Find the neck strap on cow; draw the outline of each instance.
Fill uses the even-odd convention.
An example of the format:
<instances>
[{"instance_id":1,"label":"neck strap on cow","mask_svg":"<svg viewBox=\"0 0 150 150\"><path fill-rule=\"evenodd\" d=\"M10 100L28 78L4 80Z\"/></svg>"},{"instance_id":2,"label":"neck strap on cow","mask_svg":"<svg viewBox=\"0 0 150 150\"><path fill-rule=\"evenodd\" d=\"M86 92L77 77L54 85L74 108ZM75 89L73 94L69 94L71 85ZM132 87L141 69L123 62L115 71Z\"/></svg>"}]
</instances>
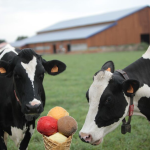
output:
<instances>
[{"instance_id":1,"label":"neck strap on cow","mask_svg":"<svg viewBox=\"0 0 150 150\"><path fill-rule=\"evenodd\" d=\"M18 98L16 93L14 89L14 92L16 99L19 103L21 105L19 98Z\"/></svg>"},{"instance_id":2,"label":"neck strap on cow","mask_svg":"<svg viewBox=\"0 0 150 150\"><path fill-rule=\"evenodd\" d=\"M122 134L126 134L127 132L131 133L131 126L130 121L131 123L131 118L133 114L134 107L133 102L133 97L136 95L132 94L130 97L129 112L129 114L127 115L129 115L127 123L125 117L122 121L121 132ZM129 79L128 75L127 74L127 73L122 70L115 70L118 72L125 78L125 80Z\"/></svg>"}]
</instances>

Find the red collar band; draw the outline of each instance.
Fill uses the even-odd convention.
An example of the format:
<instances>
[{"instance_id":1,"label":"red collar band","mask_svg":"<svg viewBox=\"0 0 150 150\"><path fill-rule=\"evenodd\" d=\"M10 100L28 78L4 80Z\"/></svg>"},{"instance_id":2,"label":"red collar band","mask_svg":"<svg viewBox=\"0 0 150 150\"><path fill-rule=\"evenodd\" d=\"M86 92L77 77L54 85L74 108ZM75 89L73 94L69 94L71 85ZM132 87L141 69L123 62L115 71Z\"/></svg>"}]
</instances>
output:
<instances>
[{"instance_id":1,"label":"red collar band","mask_svg":"<svg viewBox=\"0 0 150 150\"><path fill-rule=\"evenodd\" d=\"M15 89L14 92L16 99L19 103L21 106L21 103L18 97L17 96L16 91L15 93Z\"/></svg>"},{"instance_id":2,"label":"red collar band","mask_svg":"<svg viewBox=\"0 0 150 150\"><path fill-rule=\"evenodd\" d=\"M126 134L127 132L131 133L131 125L130 124L132 115L133 115L134 108L133 101L134 94L133 93L130 97L129 111L128 115L129 116L128 119L127 123L125 117L122 121L123 125L122 123L121 129L121 133L123 134ZM129 78L127 74L127 73L122 70L115 70L118 72L123 76L125 80L128 80Z\"/></svg>"}]
</instances>

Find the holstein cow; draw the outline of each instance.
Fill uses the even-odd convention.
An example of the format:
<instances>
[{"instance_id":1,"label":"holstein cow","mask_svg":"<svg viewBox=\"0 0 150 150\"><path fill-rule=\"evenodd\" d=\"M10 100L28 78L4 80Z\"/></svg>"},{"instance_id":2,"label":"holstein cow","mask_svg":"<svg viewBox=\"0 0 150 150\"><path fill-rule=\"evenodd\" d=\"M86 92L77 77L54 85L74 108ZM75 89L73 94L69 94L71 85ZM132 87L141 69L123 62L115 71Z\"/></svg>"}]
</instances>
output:
<instances>
[{"instance_id":1,"label":"holstein cow","mask_svg":"<svg viewBox=\"0 0 150 150\"><path fill-rule=\"evenodd\" d=\"M133 110L133 115L138 115L142 116L146 118L150 121L150 46L147 51L144 53L142 57L122 70L123 71L114 71L114 65L112 61L107 62L102 66L101 70L96 73L93 78L93 82L86 94L87 99L89 103L89 108L87 116L84 124L79 134L82 141L89 143L93 145L99 145L103 140L104 136L116 128L121 122L123 120L122 132L125 134L125 132L130 132L130 123ZM126 123L124 118L129 115L129 122ZM134 110L132 109L134 104ZM133 106L132 103L132 98L133 100Z\"/></svg>"},{"instance_id":2,"label":"holstein cow","mask_svg":"<svg viewBox=\"0 0 150 150\"><path fill-rule=\"evenodd\" d=\"M43 110L45 103L45 94L44 89L42 84L44 77L44 73L46 72L51 75L56 75L64 71L66 67L65 64L57 60L47 61L30 49L24 49L17 53L14 48L7 44L7 45L0 49L0 107L0 150L6 150L7 148L6 139L8 134L13 141L14 141L19 150L28 150L28 144L33 133L35 126L35 120L40 114Z\"/></svg>"}]
</instances>

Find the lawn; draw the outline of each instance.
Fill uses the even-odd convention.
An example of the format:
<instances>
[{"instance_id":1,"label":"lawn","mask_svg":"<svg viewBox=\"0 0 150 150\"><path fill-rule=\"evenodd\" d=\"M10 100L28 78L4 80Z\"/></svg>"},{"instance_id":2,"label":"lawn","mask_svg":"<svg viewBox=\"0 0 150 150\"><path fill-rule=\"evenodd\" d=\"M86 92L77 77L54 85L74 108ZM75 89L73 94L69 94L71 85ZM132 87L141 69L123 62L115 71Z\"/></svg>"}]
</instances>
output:
<instances>
[{"instance_id":1,"label":"lawn","mask_svg":"<svg viewBox=\"0 0 150 150\"><path fill-rule=\"evenodd\" d=\"M46 96L46 104L43 112L40 116L45 116L51 108L56 106L60 106L66 109L70 114L70 116L74 117L78 123L78 129L73 138L71 146L71 150L138 150L136 149L145 150L150 150L150 126L148 121L144 118L136 116L133 116L131 124L132 124L132 132L122 136L120 125L117 129L105 136L103 143L98 146L92 146L89 144L84 143L79 139L78 135L79 131L82 127L88 110L88 104L86 99L85 94L92 82L92 78L95 72L101 69L101 67L106 61L110 60L114 61L115 65L115 69L122 69L139 58L145 51L136 51L134 52L120 52L100 53L86 54L64 55L46 55L42 57L48 60L57 59L62 61L66 63L67 67L65 72L57 76L53 76L45 75L44 81L44 85ZM29 150L44 150L44 146L42 138L42 135L35 130L29 145ZM8 150L16 150L13 142L9 138L8 145ZM38 120L37 118L36 124Z\"/></svg>"}]
</instances>

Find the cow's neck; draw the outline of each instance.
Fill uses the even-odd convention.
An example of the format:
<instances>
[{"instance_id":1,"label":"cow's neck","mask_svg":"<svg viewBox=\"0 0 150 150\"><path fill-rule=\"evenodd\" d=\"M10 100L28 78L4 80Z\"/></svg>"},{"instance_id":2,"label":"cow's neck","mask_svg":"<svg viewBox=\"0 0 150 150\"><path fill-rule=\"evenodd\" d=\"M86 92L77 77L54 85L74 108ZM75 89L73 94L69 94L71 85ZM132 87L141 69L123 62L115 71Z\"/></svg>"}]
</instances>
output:
<instances>
[{"instance_id":1,"label":"cow's neck","mask_svg":"<svg viewBox=\"0 0 150 150\"><path fill-rule=\"evenodd\" d=\"M144 83L148 84L150 88L150 82L149 78L150 74L150 68L149 70L150 66L150 46L146 52L145 52L141 58L136 61L125 68L123 70L128 74L129 78L135 79L139 81L141 85L142 87Z\"/></svg>"},{"instance_id":2,"label":"cow's neck","mask_svg":"<svg viewBox=\"0 0 150 150\"><path fill-rule=\"evenodd\" d=\"M15 88L14 87L13 83L10 87L11 98L12 97L10 104L12 105L10 106L12 111L12 115L11 113L12 117L17 121L15 121L17 124L25 121L25 119L24 115L21 111L21 106L19 102L17 101L14 91L14 89L13 91L11 90Z\"/></svg>"},{"instance_id":3,"label":"cow's neck","mask_svg":"<svg viewBox=\"0 0 150 150\"><path fill-rule=\"evenodd\" d=\"M150 46L149 48L143 56L139 59L130 65L128 66L124 69L123 70L128 74L129 78L138 80L140 83L140 87L136 93L134 97L134 115L139 115L145 117L147 117L149 121L150 119L150 107L147 103L147 100L150 100L150 79L149 81L150 75Z\"/></svg>"},{"instance_id":4,"label":"cow's neck","mask_svg":"<svg viewBox=\"0 0 150 150\"><path fill-rule=\"evenodd\" d=\"M1 60L10 61L13 57L17 55L17 51L16 53L15 48L8 44L7 44L2 48L0 48L0 58ZM11 55L10 56L10 54L11 54Z\"/></svg>"}]
</instances>

